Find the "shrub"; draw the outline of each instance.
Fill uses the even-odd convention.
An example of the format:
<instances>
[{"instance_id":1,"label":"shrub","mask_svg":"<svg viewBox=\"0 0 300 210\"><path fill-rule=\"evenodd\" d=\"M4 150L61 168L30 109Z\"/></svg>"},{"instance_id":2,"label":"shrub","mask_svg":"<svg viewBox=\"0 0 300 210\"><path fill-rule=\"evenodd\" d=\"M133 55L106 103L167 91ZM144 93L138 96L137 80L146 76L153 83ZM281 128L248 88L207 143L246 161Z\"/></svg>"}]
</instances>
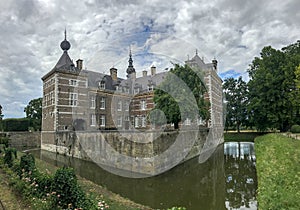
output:
<instances>
[{"instance_id":1,"label":"shrub","mask_svg":"<svg viewBox=\"0 0 300 210\"><path fill-rule=\"evenodd\" d=\"M291 132L294 133L300 133L300 125L293 125L291 128Z\"/></svg>"},{"instance_id":2,"label":"shrub","mask_svg":"<svg viewBox=\"0 0 300 210\"><path fill-rule=\"evenodd\" d=\"M4 146L7 147L8 147L9 142L9 138L5 137L0 137L0 144L6 145Z\"/></svg>"},{"instance_id":3,"label":"shrub","mask_svg":"<svg viewBox=\"0 0 300 210\"><path fill-rule=\"evenodd\" d=\"M13 165L14 158L17 158L17 152L15 148L8 148L5 150L4 159L4 163L8 165L8 167L12 167Z\"/></svg>"},{"instance_id":4,"label":"shrub","mask_svg":"<svg viewBox=\"0 0 300 210\"><path fill-rule=\"evenodd\" d=\"M36 167L35 166L35 160L34 156L30 153L27 153L21 157L20 162L20 169L25 171L27 173L31 171L32 172L34 171Z\"/></svg>"},{"instance_id":5,"label":"shrub","mask_svg":"<svg viewBox=\"0 0 300 210\"><path fill-rule=\"evenodd\" d=\"M57 170L54 176L53 185L52 189L56 194L56 196L54 200L55 205L64 209L68 208L69 203L70 204L74 207L77 207L84 208L86 201L87 200L84 193L80 187L77 183L77 178L75 174L74 169L65 167Z\"/></svg>"}]
</instances>

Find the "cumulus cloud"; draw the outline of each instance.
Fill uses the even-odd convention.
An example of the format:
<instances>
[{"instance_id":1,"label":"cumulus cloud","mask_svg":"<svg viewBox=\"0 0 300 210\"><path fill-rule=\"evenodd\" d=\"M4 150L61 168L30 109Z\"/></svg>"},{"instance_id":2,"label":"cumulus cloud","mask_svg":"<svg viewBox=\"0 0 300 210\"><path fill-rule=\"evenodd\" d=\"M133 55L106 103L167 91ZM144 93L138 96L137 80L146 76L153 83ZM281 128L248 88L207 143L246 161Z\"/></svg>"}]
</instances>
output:
<instances>
[{"instance_id":1,"label":"cumulus cloud","mask_svg":"<svg viewBox=\"0 0 300 210\"><path fill-rule=\"evenodd\" d=\"M138 72L147 69L152 65L156 65L161 71L171 66L170 61L181 62L194 55L196 49L206 62L210 62L215 56L219 63L219 72L223 75L241 75L247 80L246 69L254 57L259 55L260 50L265 46L270 45L276 48L281 48L296 41L299 37L300 31L300 4L298 0L251 1L229 0L219 0L205 1L201 0L181 1L171 0L167 1L153 0L138 1L136 0L114 1L92 0L8 0L0 2L0 79L0 103L3 107L4 117L22 117L24 107L32 98L42 97L42 83L40 78L53 68L62 53L59 45L63 38L63 31L66 26L68 38L72 46L68 54L75 60L79 58L84 59L84 65L89 69L101 72L108 72L109 67L116 66L119 70L119 75L124 77L128 58L128 46L131 45L134 56L134 65Z\"/></svg>"}]
</instances>

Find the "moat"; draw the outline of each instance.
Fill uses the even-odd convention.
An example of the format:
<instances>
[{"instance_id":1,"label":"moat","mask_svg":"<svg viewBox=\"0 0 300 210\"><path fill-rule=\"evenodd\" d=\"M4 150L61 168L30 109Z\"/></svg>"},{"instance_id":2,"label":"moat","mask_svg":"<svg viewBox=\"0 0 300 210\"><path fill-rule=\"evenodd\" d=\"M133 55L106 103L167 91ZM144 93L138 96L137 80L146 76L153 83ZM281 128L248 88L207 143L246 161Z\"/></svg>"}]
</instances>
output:
<instances>
[{"instance_id":1,"label":"moat","mask_svg":"<svg viewBox=\"0 0 300 210\"><path fill-rule=\"evenodd\" d=\"M43 151L33 151L36 157L58 166L68 165L74 167L78 175L79 175L105 187L110 190L134 201L154 208L167 208L173 206L183 206L190 210L196 210L203 209L207 210L236 209L257 209L256 194L257 184L255 162L254 143L246 143L227 142L217 147L213 154L202 164L197 157L177 166L169 171L160 175L148 178L143 178L137 179L121 177L108 172L91 162Z\"/></svg>"}]
</instances>

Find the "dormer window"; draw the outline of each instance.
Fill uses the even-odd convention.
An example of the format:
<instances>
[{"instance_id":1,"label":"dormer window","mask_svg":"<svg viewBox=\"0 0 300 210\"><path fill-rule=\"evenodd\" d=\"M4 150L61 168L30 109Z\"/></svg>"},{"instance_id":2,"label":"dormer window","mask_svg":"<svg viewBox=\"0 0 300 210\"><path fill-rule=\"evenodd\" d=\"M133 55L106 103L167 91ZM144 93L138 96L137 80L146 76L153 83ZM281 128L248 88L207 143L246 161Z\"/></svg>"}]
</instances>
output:
<instances>
[{"instance_id":1,"label":"dormer window","mask_svg":"<svg viewBox=\"0 0 300 210\"><path fill-rule=\"evenodd\" d=\"M148 91L153 91L154 89L154 85L148 85Z\"/></svg>"},{"instance_id":2,"label":"dormer window","mask_svg":"<svg viewBox=\"0 0 300 210\"><path fill-rule=\"evenodd\" d=\"M105 81L101 81L100 83L99 81L99 88L101 89L105 89Z\"/></svg>"}]
</instances>

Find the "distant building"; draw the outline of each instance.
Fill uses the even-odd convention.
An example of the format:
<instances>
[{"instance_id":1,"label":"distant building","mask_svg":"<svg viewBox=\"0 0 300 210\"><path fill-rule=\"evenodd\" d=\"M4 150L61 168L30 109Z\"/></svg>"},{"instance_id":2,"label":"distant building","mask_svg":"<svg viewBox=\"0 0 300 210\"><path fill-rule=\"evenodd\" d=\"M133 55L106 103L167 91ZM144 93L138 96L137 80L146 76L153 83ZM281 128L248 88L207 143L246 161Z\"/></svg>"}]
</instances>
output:
<instances>
[{"instance_id":1,"label":"distant building","mask_svg":"<svg viewBox=\"0 0 300 210\"><path fill-rule=\"evenodd\" d=\"M142 77L136 77L136 73L133 63L132 55L130 50L127 71L127 79L118 78L118 71L115 67L110 69L110 75L83 69L83 60L78 59L75 65L69 56L68 51L71 46L67 40L65 34L65 38L60 44L63 53L57 63L52 70L42 77L43 85L42 140L42 149L44 144L57 144L57 132L72 130L81 131L110 130L120 130L143 129L148 128L147 115L154 106L153 98L154 88L162 82L167 72L156 73L156 66L151 66L150 73L143 71ZM207 124L209 127L217 124L223 124L222 89L222 82L217 73L217 61L213 59L212 63L205 64L196 51L195 56L185 62L192 67L198 67L205 71L205 82L208 88L208 93L205 98L211 102L211 117L209 122L198 121L197 124ZM187 119L186 124L191 122Z\"/></svg>"}]
</instances>

